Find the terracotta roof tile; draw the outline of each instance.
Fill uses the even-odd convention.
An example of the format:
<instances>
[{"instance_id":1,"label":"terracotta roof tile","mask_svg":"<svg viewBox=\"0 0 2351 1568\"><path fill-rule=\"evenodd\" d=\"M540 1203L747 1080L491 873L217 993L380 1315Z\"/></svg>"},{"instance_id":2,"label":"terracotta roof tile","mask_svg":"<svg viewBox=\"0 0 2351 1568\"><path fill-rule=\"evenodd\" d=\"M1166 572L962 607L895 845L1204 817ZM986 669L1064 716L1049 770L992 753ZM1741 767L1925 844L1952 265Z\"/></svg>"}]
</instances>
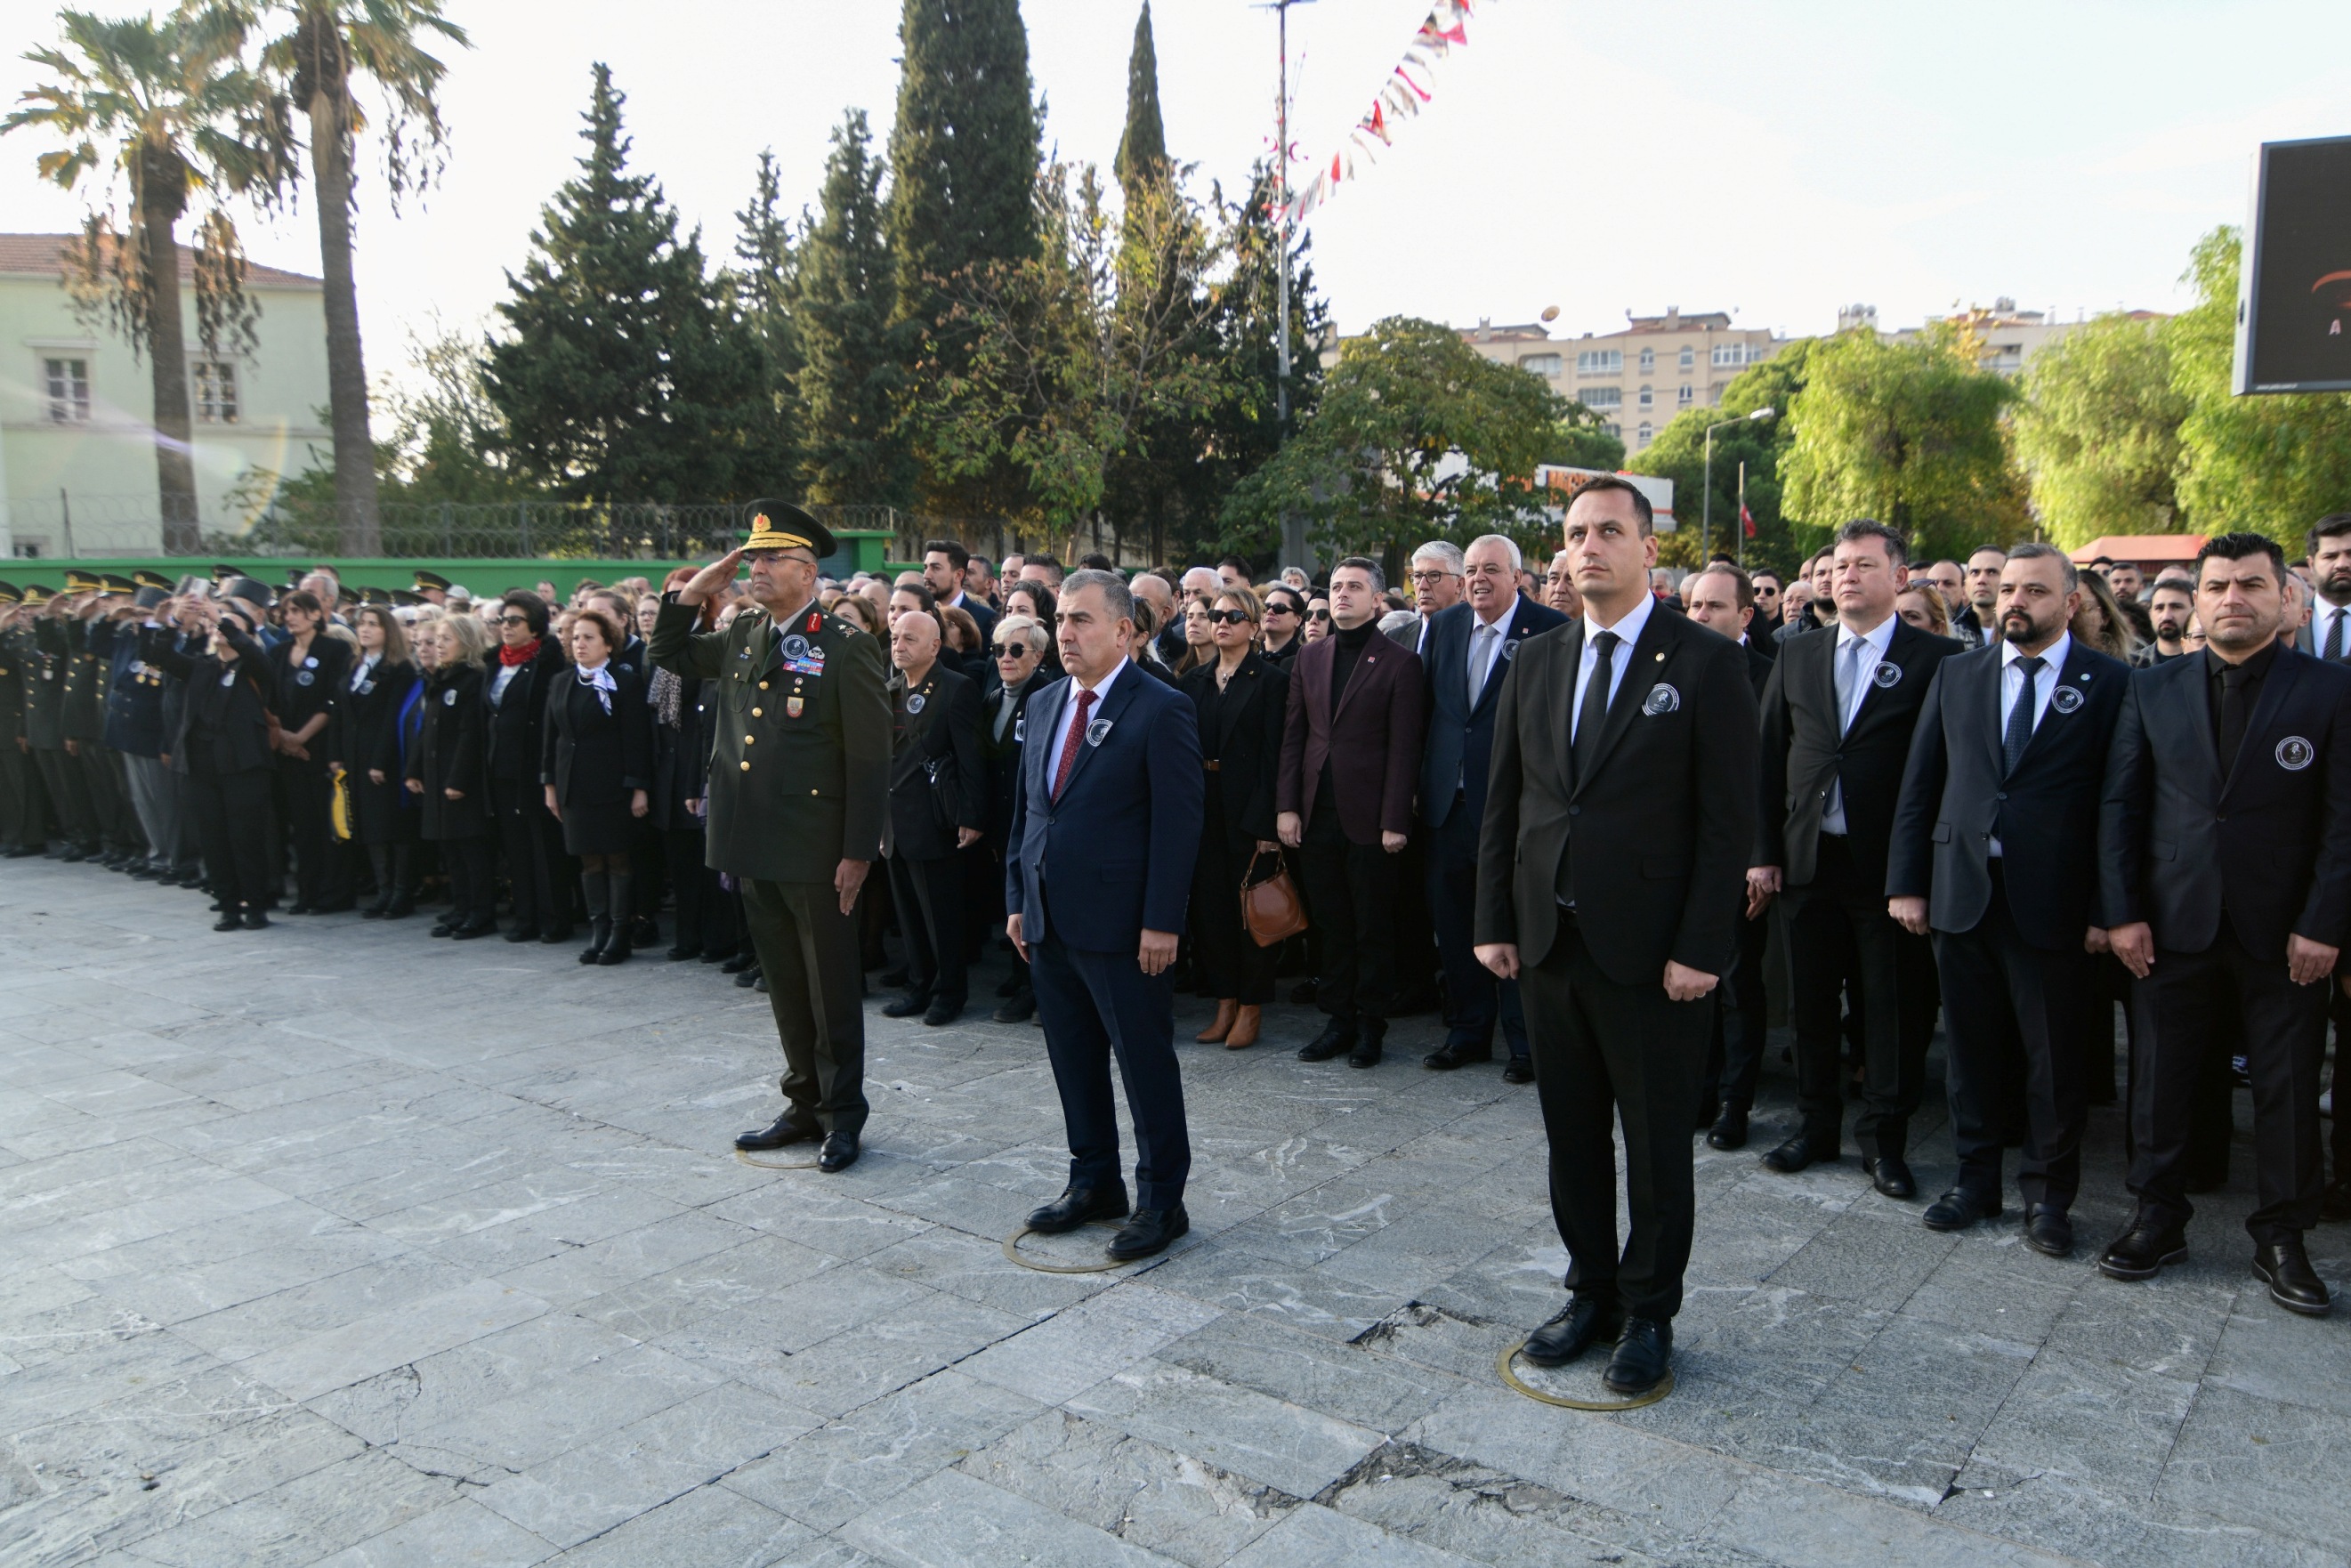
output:
<instances>
[{"instance_id":1,"label":"terracotta roof tile","mask_svg":"<svg viewBox=\"0 0 2351 1568\"><path fill-rule=\"evenodd\" d=\"M77 235L42 234L0 234L0 274L56 277L60 274L65 248L80 237ZM318 278L247 261L246 282L254 285L318 286ZM193 281L194 251L183 246L180 252L180 270L183 282Z\"/></svg>"}]
</instances>

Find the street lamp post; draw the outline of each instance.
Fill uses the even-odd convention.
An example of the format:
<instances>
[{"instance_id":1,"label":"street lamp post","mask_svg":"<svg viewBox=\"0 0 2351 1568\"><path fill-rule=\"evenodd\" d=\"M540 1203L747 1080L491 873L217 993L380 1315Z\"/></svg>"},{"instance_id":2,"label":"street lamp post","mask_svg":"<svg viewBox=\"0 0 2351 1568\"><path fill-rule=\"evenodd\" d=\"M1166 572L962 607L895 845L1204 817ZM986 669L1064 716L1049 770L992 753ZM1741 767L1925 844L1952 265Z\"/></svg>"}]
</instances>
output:
<instances>
[{"instance_id":1,"label":"street lamp post","mask_svg":"<svg viewBox=\"0 0 2351 1568\"><path fill-rule=\"evenodd\" d=\"M1776 409L1765 405L1736 419L1720 422L1708 426L1705 432L1701 551L1702 560L1710 555L1711 542L1710 515L1711 498L1711 465L1712 444L1716 431L1741 423L1768 421L1776 417Z\"/></svg>"}]
</instances>

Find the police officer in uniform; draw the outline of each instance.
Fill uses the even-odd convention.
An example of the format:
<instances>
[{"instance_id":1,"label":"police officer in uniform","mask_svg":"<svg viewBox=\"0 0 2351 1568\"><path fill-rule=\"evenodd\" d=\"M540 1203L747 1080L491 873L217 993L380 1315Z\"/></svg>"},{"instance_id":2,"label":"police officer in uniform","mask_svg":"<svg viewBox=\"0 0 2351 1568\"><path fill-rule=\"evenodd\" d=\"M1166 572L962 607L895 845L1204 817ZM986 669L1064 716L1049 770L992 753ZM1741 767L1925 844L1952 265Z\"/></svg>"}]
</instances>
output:
<instances>
[{"instance_id":1,"label":"police officer in uniform","mask_svg":"<svg viewBox=\"0 0 2351 1568\"><path fill-rule=\"evenodd\" d=\"M753 501L747 540L665 598L648 647L653 664L704 681L716 730L705 832L709 866L737 878L748 932L767 983L787 1065L780 1086L789 1103L772 1125L738 1135L737 1148L762 1151L820 1138L820 1168L838 1172L854 1163L868 1107L863 1090L862 977L853 910L866 875L883 851L893 731L882 643L823 612L817 601L818 562L838 548L831 533L805 511L782 501ZM700 605L729 586L747 559L755 609L741 611L725 632L695 632Z\"/></svg>"}]
</instances>

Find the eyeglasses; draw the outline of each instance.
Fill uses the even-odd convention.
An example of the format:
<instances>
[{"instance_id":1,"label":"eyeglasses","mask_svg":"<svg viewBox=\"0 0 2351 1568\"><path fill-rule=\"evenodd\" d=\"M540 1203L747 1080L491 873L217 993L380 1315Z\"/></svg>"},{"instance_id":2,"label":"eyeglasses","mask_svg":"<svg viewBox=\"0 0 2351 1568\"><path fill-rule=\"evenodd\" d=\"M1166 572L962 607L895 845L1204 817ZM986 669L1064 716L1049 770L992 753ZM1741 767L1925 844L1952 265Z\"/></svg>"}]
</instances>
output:
<instances>
[{"instance_id":1,"label":"eyeglasses","mask_svg":"<svg viewBox=\"0 0 2351 1568\"><path fill-rule=\"evenodd\" d=\"M1437 570L1414 572L1410 574L1411 580L1421 585L1432 586L1455 574L1446 570Z\"/></svg>"},{"instance_id":2,"label":"eyeglasses","mask_svg":"<svg viewBox=\"0 0 2351 1568\"><path fill-rule=\"evenodd\" d=\"M1331 612L1326 609L1310 611L1309 619L1320 622L1328 622L1331 619Z\"/></svg>"},{"instance_id":3,"label":"eyeglasses","mask_svg":"<svg viewBox=\"0 0 2351 1568\"><path fill-rule=\"evenodd\" d=\"M1204 618L1213 625L1219 623L1232 625L1250 623L1250 618L1247 612L1238 609L1209 610Z\"/></svg>"}]
</instances>

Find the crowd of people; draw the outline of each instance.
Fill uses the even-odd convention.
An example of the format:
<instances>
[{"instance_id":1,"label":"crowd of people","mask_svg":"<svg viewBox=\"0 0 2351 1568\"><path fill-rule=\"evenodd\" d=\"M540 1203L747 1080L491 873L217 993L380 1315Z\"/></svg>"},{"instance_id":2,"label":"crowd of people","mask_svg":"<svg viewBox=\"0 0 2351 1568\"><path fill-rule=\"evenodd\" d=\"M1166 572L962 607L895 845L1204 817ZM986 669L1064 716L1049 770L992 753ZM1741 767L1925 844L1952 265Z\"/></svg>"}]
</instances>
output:
<instances>
[{"instance_id":1,"label":"crowd of people","mask_svg":"<svg viewBox=\"0 0 2351 1568\"><path fill-rule=\"evenodd\" d=\"M1646 498L1605 477L1574 497L1562 549L1538 572L1507 536L1421 544L1401 585L1361 556L1260 581L1245 560L1127 575L1102 558L984 559L935 539L918 570L822 578L831 536L796 507L758 504L742 549L664 577L474 594L428 571L396 593L349 588L325 565L273 587L226 566L209 580L69 577L61 590L0 588L0 844L208 894L218 931L265 929L273 912L395 921L431 908L433 936L580 945L580 962L611 966L660 943L769 993L786 1059L783 1114L736 1141L747 1152L816 1140L823 1170L854 1162L864 1122L862 997L878 975L888 1015L946 1027L966 1015L975 964L1010 949L993 1018L1042 1025L1072 1145L1068 1191L1028 1218L1039 1232L1121 1220L1113 1257L1144 1257L1183 1236L1189 1149L1168 1009L1178 984L1215 1004L1198 1044L1252 1048L1280 988L1322 1014L1300 1059L1377 1069L1393 1018L1441 1011L1431 1071L1489 1063L1541 1097L1572 1299L1524 1352L1547 1365L1613 1342L1608 1385L1636 1396L1664 1377L1694 1219L1690 1140L1743 1147L1765 1053L1768 969L1782 964L1797 1085L1796 1125L1761 1161L1782 1174L1840 1158L1846 1126L1879 1193L1916 1200L1911 1135L1940 1018L1958 1166L1922 1223L1956 1231L2001 1216L2011 1147L2028 1246L2067 1256L2089 1105L2123 1099L2135 1219L2099 1256L2108 1276L2145 1280L2184 1256L2191 1196L2226 1181L2233 1085L2252 1091L2255 1270L2287 1309L2327 1310L2303 1233L2351 1214L2351 1137L2335 1118L2331 1184L2319 1124L2328 1022L2351 1022L2339 969L2351 905L2351 512L2320 519L2297 562L2261 535L2223 535L2158 577L2030 543L1915 564L1898 530L1861 519L1786 578L1720 557L1685 575L1661 570ZM1136 1132L1135 1203L1122 1178L1109 1063L1115 1058ZM1621 1117L1633 1228L1619 1247L1612 1131ZM1259 927L1288 899L1304 930Z\"/></svg>"}]
</instances>

